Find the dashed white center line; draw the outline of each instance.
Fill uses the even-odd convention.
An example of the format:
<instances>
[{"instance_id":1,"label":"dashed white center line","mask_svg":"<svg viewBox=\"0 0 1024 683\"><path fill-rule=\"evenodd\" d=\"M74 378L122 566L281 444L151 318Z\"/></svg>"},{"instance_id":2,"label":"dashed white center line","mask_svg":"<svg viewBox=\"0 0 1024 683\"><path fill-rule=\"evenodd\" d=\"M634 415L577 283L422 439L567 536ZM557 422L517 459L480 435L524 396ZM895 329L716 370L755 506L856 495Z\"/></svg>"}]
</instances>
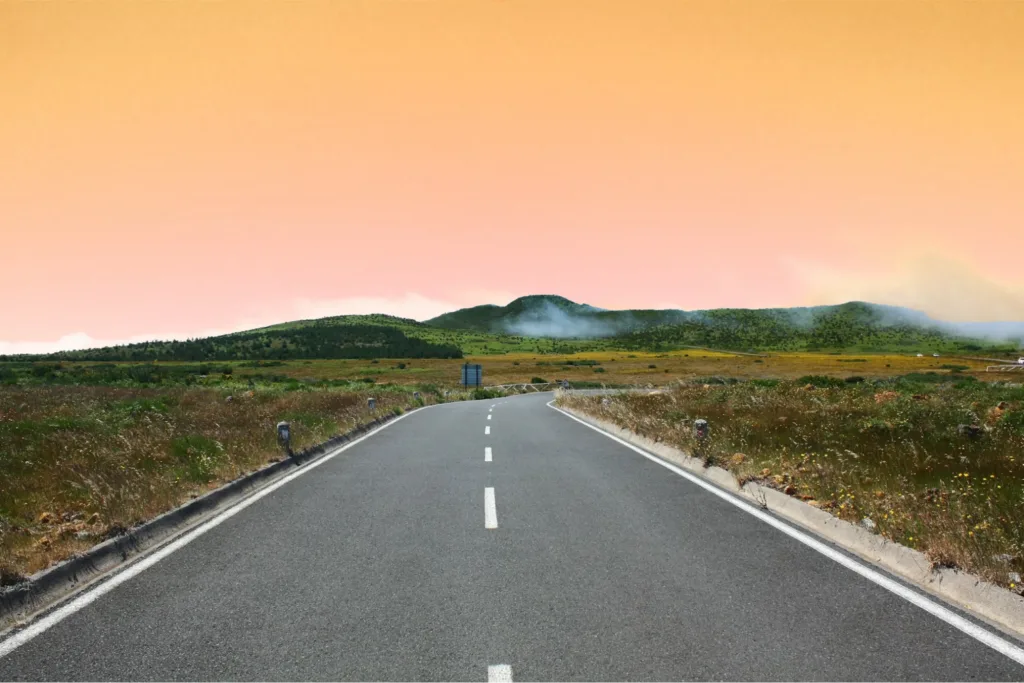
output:
<instances>
[{"instance_id":1,"label":"dashed white center line","mask_svg":"<svg viewBox=\"0 0 1024 683\"><path fill-rule=\"evenodd\" d=\"M488 420L491 420L492 419L492 415L490 413L487 417Z\"/></svg>"},{"instance_id":2,"label":"dashed white center line","mask_svg":"<svg viewBox=\"0 0 1024 683\"><path fill-rule=\"evenodd\" d=\"M490 447L485 447L485 462L491 462L492 460L492 448Z\"/></svg>"},{"instance_id":3,"label":"dashed white center line","mask_svg":"<svg viewBox=\"0 0 1024 683\"><path fill-rule=\"evenodd\" d=\"M492 665L488 667L488 683L511 683L513 680L512 673L512 669L510 665Z\"/></svg>"},{"instance_id":4,"label":"dashed white center line","mask_svg":"<svg viewBox=\"0 0 1024 683\"><path fill-rule=\"evenodd\" d=\"M497 522L495 498L493 487L487 487L485 490L485 529L497 529Z\"/></svg>"},{"instance_id":5,"label":"dashed white center line","mask_svg":"<svg viewBox=\"0 0 1024 683\"><path fill-rule=\"evenodd\" d=\"M490 426L486 426L485 429L485 435L489 435L490 433Z\"/></svg>"}]
</instances>

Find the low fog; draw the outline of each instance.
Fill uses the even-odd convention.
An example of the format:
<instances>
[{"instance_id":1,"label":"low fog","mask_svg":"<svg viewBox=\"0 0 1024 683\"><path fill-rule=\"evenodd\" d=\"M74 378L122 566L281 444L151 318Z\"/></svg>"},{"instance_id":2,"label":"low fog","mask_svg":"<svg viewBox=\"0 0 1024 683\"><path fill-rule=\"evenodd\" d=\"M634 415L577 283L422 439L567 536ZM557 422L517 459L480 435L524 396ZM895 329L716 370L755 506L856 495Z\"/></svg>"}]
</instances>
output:
<instances>
[{"instance_id":1,"label":"low fog","mask_svg":"<svg viewBox=\"0 0 1024 683\"><path fill-rule=\"evenodd\" d=\"M513 335L533 337L566 338L581 337L604 337L616 335L622 327L585 316L572 315L549 302L545 302L535 309L524 313L512 320L505 323L505 331Z\"/></svg>"}]
</instances>

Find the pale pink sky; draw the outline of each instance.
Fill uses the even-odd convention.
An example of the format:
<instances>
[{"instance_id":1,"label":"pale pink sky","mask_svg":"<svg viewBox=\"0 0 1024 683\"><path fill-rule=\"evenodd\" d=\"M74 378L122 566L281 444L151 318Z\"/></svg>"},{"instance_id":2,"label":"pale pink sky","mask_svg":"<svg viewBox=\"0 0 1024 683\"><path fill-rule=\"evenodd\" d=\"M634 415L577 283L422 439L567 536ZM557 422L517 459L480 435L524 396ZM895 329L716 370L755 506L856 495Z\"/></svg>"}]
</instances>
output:
<instances>
[{"instance_id":1,"label":"pale pink sky","mask_svg":"<svg viewBox=\"0 0 1024 683\"><path fill-rule=\"evenodd\" d=\"M1024 319L1024 98L1019 79L1024 70L1024 2L642 2L519 0L397 2L205 3L182 0L174 3L0 3L0 223L5 249L0 353L64 346L156 336L196 335L310 316L375 311L425 318L458 306L506 302L522 294L553 293L607 308L807 305L861 299L913 306L952 320Z\"/></svg>"}]
</instances>

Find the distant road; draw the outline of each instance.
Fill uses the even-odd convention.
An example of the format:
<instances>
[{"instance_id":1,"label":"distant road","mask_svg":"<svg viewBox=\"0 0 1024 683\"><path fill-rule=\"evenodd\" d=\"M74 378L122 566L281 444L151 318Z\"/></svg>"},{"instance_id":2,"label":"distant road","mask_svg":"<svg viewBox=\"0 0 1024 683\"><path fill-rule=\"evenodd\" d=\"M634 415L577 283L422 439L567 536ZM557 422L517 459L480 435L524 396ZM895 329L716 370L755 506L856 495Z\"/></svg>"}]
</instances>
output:
<instances>
[{"instance_id":1,"label":"distant road","mask_svg":"<svg viewBox=\"0 0 1024 683\"><path fill-rule=\"evenodd\" d=\"M552 394L448 404L414 412L266 495L84 606L69 608L65 617L12 650L12 641L0 642L0 679L7 680L552 680L1023 680L1024 666L706 490L546 405Z\"/></svg>"}]
</instances>

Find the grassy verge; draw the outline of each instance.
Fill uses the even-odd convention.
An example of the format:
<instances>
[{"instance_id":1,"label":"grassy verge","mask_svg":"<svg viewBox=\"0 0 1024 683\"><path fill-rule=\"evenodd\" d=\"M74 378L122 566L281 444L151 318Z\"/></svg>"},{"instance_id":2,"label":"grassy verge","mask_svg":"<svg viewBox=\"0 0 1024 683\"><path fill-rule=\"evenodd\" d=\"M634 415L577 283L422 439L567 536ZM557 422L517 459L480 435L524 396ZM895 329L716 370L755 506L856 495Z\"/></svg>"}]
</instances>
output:
<instances>
[{"instance_id":1,"label":"grassy verge","mask_svg":"<svg viewBox=\"0 0 1024 683\"><path fill-rule=\"evenodd\" d=\"M283 457L276 440L275 425L279 420L290 420L295 451L316 444L389 412L397 413L420 404L475 398L468 392L444 392L433 387L373 387L348 383L293 386L291 382L251 385L220 375L159 386L86 386L75 384L13 384L0 387L0 554L0 584L16 583L27 575L69 557L225 483ZM366 402L370 395L376 398L376 412L371 412Z\"/></svg>"},{"instance_id":2,"label":"grassy verge","mask_svg":"<svg viewBox=\"0 0 1024 683\"><path fill-rule=\"evenodd\" d=\"M936 374L919 374L889 379L844 381L815 375L794 381L757 380L722 384L690 382L656 395L563 396L560 403L688 451L696 451L692 425L696 418L707 419L712 429L704 451L709 460L734 472L741 481L757 480L907 546L926 552L937 566L959 567L1022 594L1020 574L1024 572L1024 389L1018 384L990 383Z\"/></svg>"},{"instance_id":3,"label":"grassy verge","mask_svg":"<svg viewBox=\"0 0 1024 683\"><path fill-rule=\"evenodd\" d=\"M776 353L760 357L697 349L688 349L661 353L607 351L566 354L534 353L513 353L455 359L388 359L266 360L201 363L158 362L154 363L34 362L0 362L0 384L26 385L187 386L233 386L240 383L250 388L270 386L295 390L306 387L336 388L373 387L410 388L427 385L456 389L460 379L460 368L464 362L482 363L485 385L567 380L575 386L665 385L676 381L713 376L747 379L766 378L794 379L811 374L839 377L860 376L872 378L923 372L972 377L985 381L1013 379L1005 374L984 372L988 362L971 358L926 356L918 358L914 354Z\"/></svg>"}]
</instances>

